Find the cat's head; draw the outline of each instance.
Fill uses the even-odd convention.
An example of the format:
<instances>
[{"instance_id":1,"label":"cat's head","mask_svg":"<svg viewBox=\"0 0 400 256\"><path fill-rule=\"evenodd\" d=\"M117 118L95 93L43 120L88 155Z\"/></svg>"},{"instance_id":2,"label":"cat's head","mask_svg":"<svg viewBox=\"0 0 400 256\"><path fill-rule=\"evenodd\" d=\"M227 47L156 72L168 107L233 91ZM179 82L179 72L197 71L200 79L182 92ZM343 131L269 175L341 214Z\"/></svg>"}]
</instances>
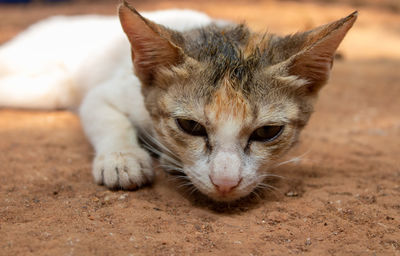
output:
<instances>
[{"instance_id":1,"label":"cat's head","mask_svg":"<svg viewBox=\"0 0 400 256\"><path fill-rule=\"evenodd\" d=\"M356 20L356 13L337 21L306 32L283 37L253 33L244 25L213 26L181 33L163 27L144 18L125 3L119 9L120 20L132 47L132 56L135 72L141 81L145 104L152 118L156 135L162 146L170 164L183 171L198 190L217 201L230 201L246 196L262 183L270 166L292 147L309 118L318 92L328 79L335 52L347 32Z\"/></svg>"}]
</instances>

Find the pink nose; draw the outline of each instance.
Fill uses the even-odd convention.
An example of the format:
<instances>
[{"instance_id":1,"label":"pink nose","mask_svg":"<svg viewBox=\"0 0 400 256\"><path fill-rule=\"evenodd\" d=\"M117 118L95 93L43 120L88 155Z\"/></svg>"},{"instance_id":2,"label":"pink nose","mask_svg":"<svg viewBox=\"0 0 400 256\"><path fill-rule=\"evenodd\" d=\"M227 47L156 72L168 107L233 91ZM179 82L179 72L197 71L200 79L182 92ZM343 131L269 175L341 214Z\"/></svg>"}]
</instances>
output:
<instances>
[{"instance_id":1,"label":"pink nose","mask_svg":"<svg viewBox=\"0 0 400 256\"><path fill-rule=\"evenodd\" d=\"M217 191L222 194L226 194L230 192L235 188L239 186L239 185L242 180L242 178L238 179L225 178L213 177L210 174L210 179L212 184L215 186Z\"/></svg>"}]
</instances>

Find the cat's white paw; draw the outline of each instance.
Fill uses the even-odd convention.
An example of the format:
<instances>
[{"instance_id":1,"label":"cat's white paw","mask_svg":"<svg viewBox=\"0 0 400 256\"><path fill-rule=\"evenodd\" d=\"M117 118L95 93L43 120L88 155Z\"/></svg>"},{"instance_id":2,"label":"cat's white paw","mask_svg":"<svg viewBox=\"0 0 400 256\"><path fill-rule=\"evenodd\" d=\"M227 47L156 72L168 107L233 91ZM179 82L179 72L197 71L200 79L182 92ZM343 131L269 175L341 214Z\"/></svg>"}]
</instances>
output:
<instances>
[{"instance_id":1,"label":"cat's white paw","mask_svg":"<svg viewBox=\"0 0 400 256\"><path fill-rule=\"evenodd\" d=\"M104 154L99 154L95 157L93 165L93 175L96 183L104 185L110 188L135 189L143 185L152 181L154 176L154 173L151 167L151 158L147 152L141 149L130 152L115 152Z\"/></svg>"}]
</instances>

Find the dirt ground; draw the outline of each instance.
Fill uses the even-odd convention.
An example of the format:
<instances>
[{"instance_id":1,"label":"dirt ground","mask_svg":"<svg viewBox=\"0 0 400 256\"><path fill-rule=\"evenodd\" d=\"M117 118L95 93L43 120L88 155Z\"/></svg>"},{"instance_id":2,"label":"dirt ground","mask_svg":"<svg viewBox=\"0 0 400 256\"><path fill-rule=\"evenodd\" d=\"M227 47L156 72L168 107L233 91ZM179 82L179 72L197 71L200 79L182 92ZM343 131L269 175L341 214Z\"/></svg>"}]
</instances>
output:
<instances>
[{"instance_id":1,"label":"dirt ground","mask_svg":"<svg viewBox=\"0 0 400 256\"><path fill-rule=\"evenodd\" d=\"M398 1L305 1L299 2L247 1L175 1L166 2L150 1L132 1L139 11L171 7L187 7L205 11L212 16L246 22L255 29L284 33L305 29L343 17L355 9L361 10L359 19L339 50L342 57L336 61L329 85L323 89L314 115L302 135L301 142L287 157L303 156L296 161L276 168L272 172L285 177L269 181L276 188L266 192L259 198L252 198L228 205L215 204L197 195L189 196L187 192L179 190L170 177L157 168L158 176L153 186L136 191L110 191L93 183L90 170L93 152L84 135L78 119L73 113L62 111L49 112L0 109L0 255L240 255L400 255L400 18ZM0 43L10 38L34 21L54 14L115 13L116 1L81 1L77 4L17 6L0 5Z\"/></svg>"}]
</instances>

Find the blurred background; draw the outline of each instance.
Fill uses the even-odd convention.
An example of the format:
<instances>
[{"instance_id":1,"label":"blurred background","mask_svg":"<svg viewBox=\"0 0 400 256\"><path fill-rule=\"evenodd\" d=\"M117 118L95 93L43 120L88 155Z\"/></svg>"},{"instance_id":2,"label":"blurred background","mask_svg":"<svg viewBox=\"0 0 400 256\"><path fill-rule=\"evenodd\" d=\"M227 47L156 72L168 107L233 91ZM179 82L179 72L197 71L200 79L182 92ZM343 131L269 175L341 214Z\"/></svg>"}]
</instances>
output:
<instances>
[{"instance_id":1,"label":"blurred background","mask_svg":"<svg viewBox=\"0 0 400 256\"><path fill-rule=\"evenodd\" d=\"M400 0L307 0L301 1L241 0L172 0L168 1L146 0L128 0L140 11L174 8L190 8L205 12L211 16L246 23L255 30L284 34L312 28L346 16L355 10L359 10L359 18L339 48L340 58L335 61L329 85L321 91L313 116L302 134L300 143L287 159L300 159L277 168L274 173L285 178L271 185L278 187L276 193L268 193L265 202L252 206L240 206L233 215L209 212L195 202L190 202L180 195L162 175L152 187L129 193L122 191L110 191L93 183L90 171L93 153L82 131L78 117L66 111L39 111L0 109L0 255L127 255L131 252L137 255L330 255L400 255L400 161ZM53 15L71 15L92 14L115 15L119 0L0 0L0 44L10 39L34 22Z\"/></svg>"}]
</instances>

